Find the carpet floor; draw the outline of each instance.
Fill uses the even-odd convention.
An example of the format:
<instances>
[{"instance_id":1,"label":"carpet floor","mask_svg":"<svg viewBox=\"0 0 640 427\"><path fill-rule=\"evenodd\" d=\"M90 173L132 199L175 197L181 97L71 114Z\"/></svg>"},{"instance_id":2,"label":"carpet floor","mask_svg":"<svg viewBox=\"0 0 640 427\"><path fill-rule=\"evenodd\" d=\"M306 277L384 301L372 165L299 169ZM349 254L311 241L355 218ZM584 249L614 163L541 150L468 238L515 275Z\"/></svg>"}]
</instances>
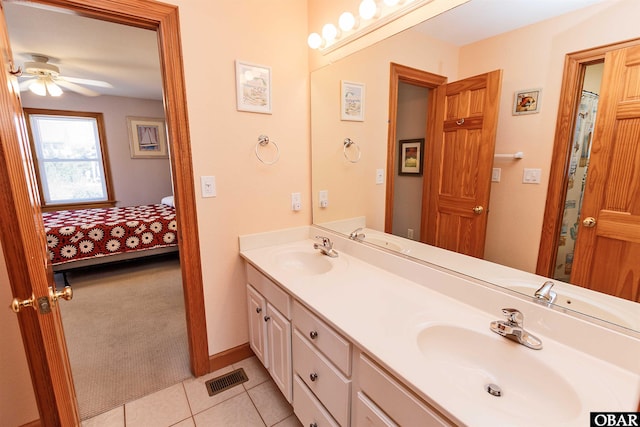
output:
<instances>
[{"instance_id":1,"label":"carpet floor","mask_svg":"<svg viewBox=\"0 0 640 427\"><path fill-rule=\"evenodd\" d=\"M81 419L87 419L138 398L177 383L191 376L184 305L179 261L176 256L86 269L68 272L67 276L74 293L73 300L60 305L71 367ZM56 282L60 284L60 278L56 276Z\"/></svg>"}]
</instances>

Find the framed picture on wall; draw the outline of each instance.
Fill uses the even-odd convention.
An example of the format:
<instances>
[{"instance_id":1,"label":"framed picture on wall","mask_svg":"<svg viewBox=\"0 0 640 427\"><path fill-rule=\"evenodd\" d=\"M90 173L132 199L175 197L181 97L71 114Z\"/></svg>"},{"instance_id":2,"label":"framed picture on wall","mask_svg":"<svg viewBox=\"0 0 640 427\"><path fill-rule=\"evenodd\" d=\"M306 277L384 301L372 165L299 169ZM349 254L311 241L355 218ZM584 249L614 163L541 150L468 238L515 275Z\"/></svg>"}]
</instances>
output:
<instances>
[{"instance_id":1,"label":"framed picture on wall","mask_svg":"<svg viewBox=\"0 0 640 427\"><path fill-rule=\"evenodd\" d=\"M399 142L399 166L398 171L399 175L422 176L423 172L423 160L424 138L417 139L401 140Z\"/></svg>"},{"instance_id":2,"label":"framed picture on wall","mask_svg":"<svg viewBox=\"0 0 640 427\"><path fill-rule=\"evenodd\" d=\"M132 158L168 158L165 124L164 119L160 118L127 117L131 155Z\"/></svg>"},{"instance_id":3,"label":"framed picture on wall","mask_svg":"<svg viewBox=\"0 0 640 427\"><path fill-rule=\"evenodd\" d=\"M364 105L365 85L362 83L358 83L346 81L341 81L341 120L346 121L364 121L364 111L365 103Z\"/></svg>"},{"instance_id":4,"label":"framed picture on wall","mask_svg":"<svg viewBox=\"0 0 640 427\"><path fill-rule=\"evenodd\" d=\"M236 61L236 82L237 110L250 112L272 114L271 91L271 68L266 66L252 64L240 61Z\"/></svg>"},{"instance_id":5,"label":"framed picture on wall","mask_svg":"<svg viewBox=\"0 0 640 427\"><path fill-rule=\"evenodd\" d=\"M518 115L538 113L540 110L542 88L537 88L535 89L528 89L515 92L514 97L513 115Z\"/></svg>"}]
</instances>

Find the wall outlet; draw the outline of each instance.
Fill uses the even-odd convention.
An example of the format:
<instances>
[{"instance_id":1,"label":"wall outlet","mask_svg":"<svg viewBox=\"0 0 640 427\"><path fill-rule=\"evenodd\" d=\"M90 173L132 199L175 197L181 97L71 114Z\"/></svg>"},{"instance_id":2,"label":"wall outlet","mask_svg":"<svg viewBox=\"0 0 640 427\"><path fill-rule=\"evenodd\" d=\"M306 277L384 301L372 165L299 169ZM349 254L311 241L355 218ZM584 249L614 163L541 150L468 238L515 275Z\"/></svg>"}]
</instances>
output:
<instances>
[{"instance_id":1,"label":"wall outlet","mask_svg":"<svg viewBox=\"0 0 640 427\"><path fill-rule=\"evenodd\" d=\"M202 197L205 198L216 197L217 195L216 187L215 176L201 176L201 189Z\"/></svg>"},{"instance_id":2,"label":"wall outlet","mask_svg":"<svg viewBox=\"0 0 640 427\"><path fill-rule=\"evenodd\" d=\"M301 205L301 193L297 192L293 192L295 193L291 193L291 209L294 211L300 211L302 206Z\"/></svg>"},{"instance_id":3,"label":"wall outlet","mask_svg":"<svg viewBox=\"0 0 640 427\"><path fill-rule=\"evenodd\" d=\"M320 208L324 208L328 207L328 190L322 190L320 191L319 192L319 204Z\"/></svg>"},{"instance_id":4,"label":"wall outlet","mask_svg":"<svg viewBox=\"0 0 640 427\"><path fill-rule=\"evenodd\" d=\"M376 169L376 174L375 183L379 185L384 183L384 169Z\"/></svg>"},{"instance_id":5,"label":"wall outlet","mask_svg":"<svg viewBox=\"0 0 640 427\"><path fill-rule=\"evenodd\" d=\"M541 169L537 168L524 168L523 176L523 180L522 182L526 184L539 184L541 181Z\"/></svg>"}]
</instances>

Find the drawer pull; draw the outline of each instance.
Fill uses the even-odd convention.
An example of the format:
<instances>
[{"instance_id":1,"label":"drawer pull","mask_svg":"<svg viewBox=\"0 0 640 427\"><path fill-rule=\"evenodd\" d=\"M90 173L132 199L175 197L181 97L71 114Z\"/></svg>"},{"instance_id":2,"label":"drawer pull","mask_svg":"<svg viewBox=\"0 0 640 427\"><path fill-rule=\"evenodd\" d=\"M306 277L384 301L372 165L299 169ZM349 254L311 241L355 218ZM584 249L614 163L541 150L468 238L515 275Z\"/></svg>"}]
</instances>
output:
<instances>
[{"instance_id":1,"label":"drawer pull","mask_svg":"<svg viewBox=\"0 0 640 427\"><path fill-rule=\"evenodd\" d=\"M262 312L262 308L261 307L257 307L256 309L256 313L260 313Z\"/></svg>"},{"instance_id":2,"label":"drawer pull","mask_svg":"<svg viewBox=\"0 0 640 427\"><path fill-rule=\"evenodd\" d=\"M264 321L266 322L270 320L270 316L266 316L268 315L264 316Z\"/></svg>"},{"instance_id":3,"label":"drawer pull","mask_svg":"<svg viewBox=\"0 0 640 427\"><path fill-rule=\"evenodd\" d=\"M311 373L310 376L309 375L311 381L314 382L316 381L318 377L317 373Z\"/></svg>"},{"instance_id":4,"label":"drawer pull","mask_svg":"<svg viewBox=\"0 0 640 427\"><path fill-rule=\"evenodd\" d=\"M314 330L309 333L310 338L312 339L316 339L318 335L318 332Z\"/></svg>"},{"instance_id":5,"label":"drawer pull","mask_svg":"<svg viewBox=\"0 0 640 427\"><path fill-rule=\"evenodd\" d=\"M312 423L311 422L310 427L318 427L318 425L315 421L314 423Z\"/></svg>"}]
</instances>

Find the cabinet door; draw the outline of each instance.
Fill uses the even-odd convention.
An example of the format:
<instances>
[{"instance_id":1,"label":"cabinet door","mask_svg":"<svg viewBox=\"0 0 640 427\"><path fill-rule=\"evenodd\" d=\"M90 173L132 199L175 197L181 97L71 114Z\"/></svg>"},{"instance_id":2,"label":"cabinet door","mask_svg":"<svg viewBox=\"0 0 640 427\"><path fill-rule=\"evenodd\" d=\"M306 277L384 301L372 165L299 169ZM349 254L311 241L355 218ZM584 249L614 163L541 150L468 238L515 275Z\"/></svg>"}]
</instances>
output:
<instances>
[{"instance_id":1,"label":"cabinet door","mask_svg":"<svg viewBox=\"0 0 640 427\"><path fill-rule=\"evenodd\" d=\"M247 284L247 303L248 309L249 331L250 346L257 357L268 370L269 366L269 361L267 352L265 351L267 347L267 325L264 319L266 315L266 301L263 296L258 293L253 287Z\"/></svg>"},{"instance_id":2,"label":"cabinet door","mask_svg":"<svg viewBox=\"0 0 640 427\"><path fill-rule=\"evenodd\" d=\"M292 374L291 341L291 323L281 314L267 302L267 316L268 320L267 324L268 354L270 363L269 370L274 381L280 389L289 403L292 403Z\"/></svg>"}]
</instances>

